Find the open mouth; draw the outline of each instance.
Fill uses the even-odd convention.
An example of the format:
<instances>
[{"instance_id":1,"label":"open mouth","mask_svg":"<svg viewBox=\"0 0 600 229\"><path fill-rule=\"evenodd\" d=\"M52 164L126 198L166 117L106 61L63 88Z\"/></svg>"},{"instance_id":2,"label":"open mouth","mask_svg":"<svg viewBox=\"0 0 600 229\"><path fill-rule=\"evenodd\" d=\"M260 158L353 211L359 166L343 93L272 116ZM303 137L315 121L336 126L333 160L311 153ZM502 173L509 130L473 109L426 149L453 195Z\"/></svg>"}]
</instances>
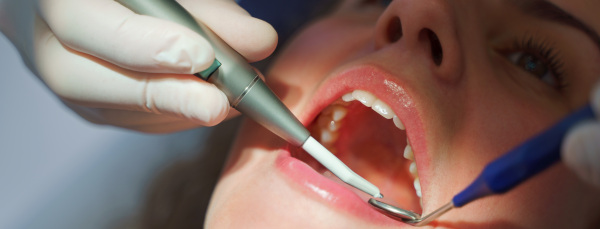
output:
<instances>
[{"instance_id":1,"label":"open mouth","mask_svg":"<svg viewBox=\"0 0 600 229\"><path fill-rule=\"evenodd\" d=\"M418 175L413 150L408 140L404 125L388 104L379 99L371 93L361 90L354 90L331 103L314 119L308 127L314 137L326 147L355 172L377 186L385 196L383 201L420 214L422 210L421 201L421 186ZM320 174L336 180L332 174L304 151L294 150L291 155L307 164Z\"/></svg>"}]
</instances>

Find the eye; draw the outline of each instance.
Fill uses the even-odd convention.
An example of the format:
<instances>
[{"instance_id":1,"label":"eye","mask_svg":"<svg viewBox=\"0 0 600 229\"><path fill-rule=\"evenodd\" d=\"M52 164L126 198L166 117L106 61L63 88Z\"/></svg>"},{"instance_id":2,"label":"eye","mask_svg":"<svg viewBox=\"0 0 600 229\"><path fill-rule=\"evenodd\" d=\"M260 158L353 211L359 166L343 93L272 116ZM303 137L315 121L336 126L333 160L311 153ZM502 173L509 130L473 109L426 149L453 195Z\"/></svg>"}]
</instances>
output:
<instances>
[{"instance_id":1,"label":"eye","mask_svg":"<svg viewBox=\"0 0 600 229\"><path fill-rule=\"evenodd\" d=\"M520 40L520 42L515 42L514 46L507 56L508 59L517 67L540 80L540 81L557 90L562 90L565 86L565 82L562 75L562 62L559 60L558 55L555 50L546 43L537 41L530 37Z\"/></svg>"},{"instance_id":2,"label":"eye","mask_svg":"<svg viewBox=\"0 0 600 229\"><path fill-rule=\"evenodd\" d=\"M559 83L556 78L550 70L550 66L545 63L543 59L540 58L535 55L522 52L517 52L509 55L508 58L515 65L525 71L533 75L545 83L553 87L558 87Z\"/></svg>"}]
</instances>

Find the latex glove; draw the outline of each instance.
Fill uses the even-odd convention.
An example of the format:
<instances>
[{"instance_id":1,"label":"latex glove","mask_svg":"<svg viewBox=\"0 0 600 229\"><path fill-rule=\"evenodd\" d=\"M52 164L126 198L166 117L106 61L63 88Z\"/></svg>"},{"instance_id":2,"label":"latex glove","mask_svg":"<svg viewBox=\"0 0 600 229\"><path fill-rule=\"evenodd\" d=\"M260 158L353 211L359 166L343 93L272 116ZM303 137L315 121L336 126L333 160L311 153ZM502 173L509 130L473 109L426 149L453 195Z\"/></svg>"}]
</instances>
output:
<instances>
[{"instance_id":1,"label":"latex glove","mask_svg":"<svg viewBox=\"0 0 600 229\"><path fill-rule=\"evenodd\" d=\"M600 188L600 121L596 120L581 124L570 130L563 143L562 155L563 161L585 181L595 186ZM592 93L591 105L597 117L600 117L600 83L598 83Z\"/></svg>"},{"instance_id":2,"label":"latex glove","mask_svg":"<svg viewBox=\"0 0 600 229\"><path fill-rule=\"evenodd\" d=\"M70 108L91 122L112 125L147 132L171 132L206 125L214 125L225 119L230 109L226 96L213 85L190 75L205 69L212 63L214 56L212 48L201 36L183 26L167 21L146 16L138 15L113 0L0 0L0 29L16 46L28 67ZM277 36L273 28L265 22L252 17L231 0L180 0L179 3L210 28L250 62L262 59L271 54L277 44Z\"/></svg>"}]
</instances>

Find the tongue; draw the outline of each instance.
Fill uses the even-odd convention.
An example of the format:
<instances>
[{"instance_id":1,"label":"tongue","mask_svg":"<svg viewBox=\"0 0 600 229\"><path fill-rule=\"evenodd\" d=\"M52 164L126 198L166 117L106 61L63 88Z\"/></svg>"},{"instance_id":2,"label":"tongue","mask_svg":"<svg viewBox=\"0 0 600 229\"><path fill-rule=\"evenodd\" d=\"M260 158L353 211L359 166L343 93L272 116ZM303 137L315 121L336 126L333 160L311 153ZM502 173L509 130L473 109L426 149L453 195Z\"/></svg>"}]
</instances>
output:
<instances>
[{"instance_id":1,"label":"tongue","mask_svg":"<svg viewBox=\"0 0 600 229\"><path fill-rule=\"evenodd\" d=\"M396 128L391 120L386 119L375 112L371 109L360 104L352 102L348 107L348 115L344 118L342 127L339 131L339 137L335 145L338 157L355 172L379 187L385 196L385 200L400 207L420 213L420 205L413 186L413 179L408 170L410 161L404 159L402 155L406 144L406 133Z\"/></svg>"}]
</instances>

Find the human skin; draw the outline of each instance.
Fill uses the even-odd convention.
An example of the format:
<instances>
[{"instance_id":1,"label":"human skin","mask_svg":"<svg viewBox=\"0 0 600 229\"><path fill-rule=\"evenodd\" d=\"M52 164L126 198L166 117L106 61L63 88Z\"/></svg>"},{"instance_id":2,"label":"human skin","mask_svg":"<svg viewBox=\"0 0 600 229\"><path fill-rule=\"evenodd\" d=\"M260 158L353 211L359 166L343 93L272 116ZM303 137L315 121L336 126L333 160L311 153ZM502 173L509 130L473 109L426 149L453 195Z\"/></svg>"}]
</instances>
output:
<instances>
[{"instance_id":1,"label":"human skin","mask_svg":"<svg viewBox=\"0 0 600 229\"><path fill-rule=\"evenodd\" d=\"M368 91L390 106L406 126L406 134L413 148L422 191L422 212L428 213L446 203L474 179L487 163L549 126L587 102L590 90L600 74L600 51L595 41L583 32L571 26L538 18L522 10L511 1L411 1L395 0L386 8L355 2L346 2L328 17L313 23L285 48L267 75L267 81L299 119L313 131L320 112L343 95L357 89ZM299 151L252 121L245 121L221 178L213 194L206 219L206 228L398 228L410 227L378 213L365 203L365 195L324 178L302 162L288 155L302 155ZM427 226L442 228L598 228L600 205L599 191L581 181L562 164L559 163L506 194L482 199L446 214ZM397 148L404 149L405 139L392 139L405 133L395 128L393 122L380 116L360 113L353 116L355 122L340 129L340 138L332 149L343 158L360 158L347 164L380 188L389 201L419 211L417 196L405 197L397 193L414 192L411 180L391 176L397 169L408 170L406 161ZM547 79L555 79L551 71L541 79L514 61L515 54L527 53L542 59L543 65L552 65L538 50L512 45L530 39L553 49L565 87L559 87ZM596 15L600 1L570 1L552 0L551 2L577 18L595 31L600 31L600 20ZM425 29L432 31L439 40L444 54L438 64L432 52L433 39ZM393 35L399 30L389 29L394 18L400 18L402 35L397 41ZM348 116L360 109L354 101L348 108ZM380 132L387 133L378 137L365 136Z\"/></svg>"}]
</instances>

